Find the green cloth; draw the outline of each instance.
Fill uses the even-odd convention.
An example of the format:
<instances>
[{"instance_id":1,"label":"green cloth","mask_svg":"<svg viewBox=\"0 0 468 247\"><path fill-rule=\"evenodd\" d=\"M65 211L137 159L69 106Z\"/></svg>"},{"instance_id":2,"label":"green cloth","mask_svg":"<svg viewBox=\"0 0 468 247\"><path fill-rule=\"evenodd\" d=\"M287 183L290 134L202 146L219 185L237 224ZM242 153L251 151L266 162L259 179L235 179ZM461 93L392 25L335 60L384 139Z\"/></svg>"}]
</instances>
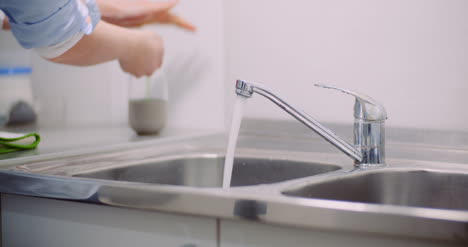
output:
<instances>
[{"instance_id":1,"label":"green cloth","mask_svg":"<svg viewBox=\"0 0 468 247\"><path fill-rule=\"evenodd\" d=\"M0 154L8 153L18 151L31 149L35 149L39 143L41 139L39 134L35 133L31 133L27 134L14 134L11 136L2 136L0 133Z\"/></svg>"}]
</instances>

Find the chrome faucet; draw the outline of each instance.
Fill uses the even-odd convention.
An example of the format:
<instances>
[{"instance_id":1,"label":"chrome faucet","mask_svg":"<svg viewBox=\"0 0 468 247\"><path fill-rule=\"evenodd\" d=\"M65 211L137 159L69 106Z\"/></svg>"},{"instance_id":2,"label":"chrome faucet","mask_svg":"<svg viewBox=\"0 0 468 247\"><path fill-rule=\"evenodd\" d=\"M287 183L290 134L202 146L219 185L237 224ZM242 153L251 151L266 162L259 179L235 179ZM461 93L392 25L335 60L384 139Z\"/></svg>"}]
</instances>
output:
<instances>
[{"instance_id":1,"label":"chrome faucet","mask_svg":"<svg viewBox=\"0 0 468 247\"><path fill-rule=\"evenodd\" d=\"M387 117L385 109L381 104L369 97L352 91L321 84L315 84L317 87L337 90L355 97L354 112L354 146L348 143L339 137L329 129L321 124L309 115L298 108L291 105L286 102L273 92L258 84L241 80L237 80L236 85L236 93L242 97L250 98L254 92L259 94L270 100L305 125L350 157L355 161L355 166L362 168L385 166L385 121Z\"/></svg>"}]
</instances>

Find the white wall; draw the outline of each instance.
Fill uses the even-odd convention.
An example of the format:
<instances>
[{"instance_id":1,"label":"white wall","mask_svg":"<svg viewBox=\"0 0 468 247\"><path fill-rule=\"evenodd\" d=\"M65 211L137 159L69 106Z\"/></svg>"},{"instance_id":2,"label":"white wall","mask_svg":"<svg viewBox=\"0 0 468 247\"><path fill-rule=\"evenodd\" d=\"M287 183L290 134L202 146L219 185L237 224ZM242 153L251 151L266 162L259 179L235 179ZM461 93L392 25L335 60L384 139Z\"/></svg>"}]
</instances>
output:
<instances>
[{"instance_id":1,"label":"white wall","mask_svg":"<svg viewBox=\"0 0 468 247\"><path fill-rule=\"evenodd\" d=\"M353 99L349 96L314 87L313 82L323 82L359 91L378 99L386 106L389 117L388 124L392 126L468 130L468 113L465 109L468 99L465 95L468 89L468 0L301 0L279 1L253 0L182 0L175 11L195 23L200 30L194 35L171 27L154 27L166 39L167 53L165 63L170 85L169 125L190 128L219 129L224 126L224 118L229 119L234 99L234 81L238 78L256 81L276 90L286 99L299 106L321 121L342 122L351 123ZM126 124L127 112L127 86L128 76L121 72L116 62L88 68L77 68L49 63L33 55L34 73L34 88L43 108L41 123L48 125ZM260 97L254 97L247 105L246 116L279 119L291 119L284 112ZM0 51L9 50L4 34L0 33Z\"/></svg>"},{"instance_id":2,"label":"white wall","mask_svg":"<svg viewBox=\"0 0 468 247\"><path fill-rule=\"evenodd\" d=\"M300 0L278 1L255 0L226 0L225 4L226 42L225 48L226 62L226 82L229 90L237 78L255 81L266 85L322 121L351 123L353 100L350 96L314 87L312 83L321 82L360 91L380 101L386 106L389 118L388 125L396 126L468 130L468 96L468 13L468 1L464 0ZM246 116L279 119L290 118L275 106L260 97L249 101ZM232 105L233 93L228 93L227 106Z\"/></svg>"}]
</instances>

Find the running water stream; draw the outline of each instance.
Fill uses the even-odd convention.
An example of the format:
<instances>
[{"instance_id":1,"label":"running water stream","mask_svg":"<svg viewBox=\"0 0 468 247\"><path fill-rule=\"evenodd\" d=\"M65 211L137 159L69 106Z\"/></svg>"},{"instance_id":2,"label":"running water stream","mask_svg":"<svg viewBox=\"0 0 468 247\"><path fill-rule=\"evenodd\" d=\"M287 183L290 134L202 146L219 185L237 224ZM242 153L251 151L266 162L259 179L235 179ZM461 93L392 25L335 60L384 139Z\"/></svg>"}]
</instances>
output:
<instances>
[{"instance_id":1,"label":"running water stream","mask_svg":"<svg viewBox=\"0 0 468 247\"><path fill-rule=\"evenodd\" d=\"M224 166L223 183L223 188L229 188L231 183L235 149L242 120L243 112L243 107L247 99L247 98L238 95L235 103L229 135L228 143L225 160Z\"/></svg>"}]
</instances>

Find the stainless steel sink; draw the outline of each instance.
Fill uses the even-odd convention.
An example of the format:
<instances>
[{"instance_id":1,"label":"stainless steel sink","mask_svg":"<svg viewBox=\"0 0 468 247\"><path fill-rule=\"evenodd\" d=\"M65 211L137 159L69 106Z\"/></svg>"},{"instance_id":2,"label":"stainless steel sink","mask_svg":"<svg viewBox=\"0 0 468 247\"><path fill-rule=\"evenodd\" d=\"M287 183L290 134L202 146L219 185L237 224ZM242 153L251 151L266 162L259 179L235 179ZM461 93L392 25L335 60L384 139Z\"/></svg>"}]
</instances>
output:
<instances>
[{"instance_id":1,"label":"stainless steel sink","mask_svg":"<svg viewBox=\"0 0 468 247\"><path fill-rule=\"evenodd\" d=\"M0 171L0 192L7 193L86 202L104 205L203 216L224 219L248 219L262 223L328 231L410 239L418 239L448 243L468 246L468 145L437 146L444 133L430 139L434 132L423 131L417 136L423 140L438 140L434 142L411 143L406 141L414 139L413 131L394 132L393 143L387 145L387 166L374 169L357 169L348 157L336 151L333 146L318 138L307 138L307 132L296 131L297 125L278 125L269 131L267 124L255 122L239 137L233 174L232 185L236 188L220 189L223 171L225 136L220 134L177 139L159 140L132 145L117 150L42 159L18 163ZM446 137L464 144L468 135L457 133ZM345 127L342 133L350 133Z\"/></svg>"},{"instance_id":2,"label":"stainless steel sink","mask_svg":"<svg viewBox=\"0 0 468 247\"><path fill-rule=\"evenodd\" d=\"M187 186L198 187L222 187L224 161L225 157L217 154L191 154L193 155L173 156L119 167L107 168L75 174L73 175L77 177L145 183ZM233 173L232 177L231 186L245 186L263 184L269 184L316 175L339 170L340 166L305 162L301 161L274 159L253 157L236 157L234 161Z\"/></svg>"},{"instance_id":3,"label":"stainless steel sink","mask_svg":"<svg viewBox=\"0 0 468 247\"><path fill-rule=\"evenodd\" d=\"M468 210L468 174L464 173L453 173L430 170L424 170L404 169L400 170L386 169L357 173L332 179L314 184L309 185L286 192L283 194L290 196L322 199L355 202L365 203L394 205L429 208L461 210Z\"/></svg>"}]
</instances>

